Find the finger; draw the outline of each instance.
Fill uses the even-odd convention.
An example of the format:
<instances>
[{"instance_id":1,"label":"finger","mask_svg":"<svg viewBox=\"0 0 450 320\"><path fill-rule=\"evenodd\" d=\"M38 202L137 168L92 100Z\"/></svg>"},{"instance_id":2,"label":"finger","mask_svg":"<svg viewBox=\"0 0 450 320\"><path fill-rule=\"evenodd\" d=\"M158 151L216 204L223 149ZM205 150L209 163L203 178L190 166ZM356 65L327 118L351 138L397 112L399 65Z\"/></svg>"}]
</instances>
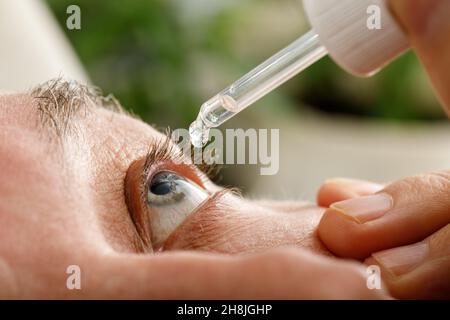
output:
<instances>
[{"instance_id":1,"label":"finger","mask_svg":"<svg viewBox=\"0 0 450 320\"><path fill-rule=\"evenodd\" d=\"M380 192L374 195L357 198L335 203L326 211L319 224L318 233L322 241L330 251L339 256L361 259L368 257L371 253L386 249L414 243L420 241L446 225L450 222L450 173L436 173L407 178L388 186Z\"/></svg>"},{"instance_id":2,"label":"finger","mask_svg":"<svg viewBox=\"0 0 450 320\"><path fill-rule=\"evenodd\" d=\"M317 196L317 204L322 207L329 207L332 203L349 199L357 197L362 196L373 194L381 190L383 186L379 184L366 181L362 180L342 178L334 178L336 179L331 179L324 182L319 189Z\"/></svg>"},{"instance_id":3,"label":"finger","mask_svg":"<svg viewBox=\"0 0 450 320\"><path fill-rule=\"evenodd\" d=\"M450 1L446 0L390 0L392 10L406 30L410 38L411 42L427 71L434 86L447 109L448 114L450 115L450 13Z\"/></svg>"},{"instance_id":4,"label":"finger","mask_svg":"<svg viewBox=\"0 0 450 320\"><path fill-rule=\"evenodd\" d=\"M362 265L353 262L341 261L335 258L324 257L296 249L280 248L260 254L243 256L230 256L182 252L150 256L120 255L112 257L104 257L97 270L88 272L90 278L85 281L84 292L88 298L139 299L317 299L376 299L388 297L384 290L368 290L365 269Z\"/></svg>"},{"instance_id":5,"label":"finger","mask_svg":"<svg viewBox=\"0 0 450 320\"><path fill-rule=\"evenodd\" d=\"M417 299L421 298L428 299L450 299L450 225L448 225L423 241L412 245L395 248L375 253L370 258L366 260L366 264L372 265L375 264L380 266L383 278L391 293L395 298Z\"/></svg>"}]
</instances>

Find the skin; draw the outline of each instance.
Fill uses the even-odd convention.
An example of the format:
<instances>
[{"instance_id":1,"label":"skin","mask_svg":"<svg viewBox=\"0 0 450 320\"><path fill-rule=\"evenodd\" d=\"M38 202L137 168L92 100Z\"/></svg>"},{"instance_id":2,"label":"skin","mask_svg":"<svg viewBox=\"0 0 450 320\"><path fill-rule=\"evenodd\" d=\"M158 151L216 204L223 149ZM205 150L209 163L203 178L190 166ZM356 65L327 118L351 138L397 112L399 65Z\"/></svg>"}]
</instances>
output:
<instances>
[{"instance_id":1,"label":"skin","mask_svg":"<svg viewBox=\"0 0 450 320\"><path fill-rule=\"evenodd\" d=\"M317 195L317 205L328 207L320 223L318 230L321 240L334 254L346 258L365 259L367 264L378 264L382 270L383 277L393 296L400 298L427 298L450 299L450 197L450 170L408 177L384 186L365 181L346 179L334 179L324 182ZM408 35L412 45L429 76L431 82L446 111L450 116L450 18L450 0L390 0L391 8ZM343 200L358 198L358 201L371 194L387 194L392 200L393 207L380 218L366 222L359 222L338 207L342 206ZM406 272L395 272L382 258L387 252L398 256L400 250L412 247L427 247L425 256ZM397 247L396 252L387 249ZM369 202L364 209L370 209Z\"/></svg>"},{"instance_id":2,"label":"skin","mask_svg":"<svg viewBox=\"0 0 450 320\"><path fill-rule=\"evenodd\" d=\"M447 172L407 178L386 187L353 180L332 180L325 183L318 193L318 205L328 208L322 218L323 209L299 203L258 203L230 196L223 200L225 205L192 215L169 237L163 252L155 253L137 230L130 211L131 203L125 199L125 181L133 165L142 161L148 146L161 135L147 125L128 116L97 108L85 115L76 117L74 134L67 135L58 146L49 140L36 125L36 105L28 94L0 97L0 211L0 297L7 298L279 298L365 299L389 297L384 290L367 290L365 268L359 263L332 257L319 240L336 256L365 260L366 264L379 264L385 281L384 285L395 298L445 298L449 296L449 209L448 195L450 180ZM449 106L449 38L448 2L435 0L393 0L392 9L405 28L444 105ZM392 198L396 214L387 214L373 224L358 223L332 206L337 201L373 194L381 191ZM401 276L391 272L380 260L379 250L398 248L418 242L427 243L429 250L424 261ZM67 266L75 264L82 269L82 290L67 290ZM203 223L209 226L208 231L197 227ZM429 31L437 27L441 32ZM207 182L205 188L214 188Z\"/></svg>"},{"instance_id":3,"label":"skin","mask_svg":"<svg viewBox=\"0 0 450 320\"><path fill-rule=\"evenodd\" d=\"M431 82L447 113L450 115L450 75L448 71L450 70L450 23L448 16L450 9L450 3L445 0L391 0L390 3L392 10L408 35L412 46L421 62L428 74Z\"/></svg>"},{"instance_id":4,"label":"skin","mask_svg":"<svg viewBox=\"0 0 450 320\"><path fill-rule=\"evenodd\" d=\"M0 192L2 196L0 200L0 297L5 298L290 298L386 298L384 290L369 290L366 285L365 269L361 263L335 259L318 239L315 231L324 210L314 205L297 202L252 202L230 194L220 199L220 205L204 208L192 214L172 233L161 252L155 253L152 243L144 240L133 221L133 215L152 213L136 204L135 178L150 145L163 138L161 134L148 125L125 114L116 113L97 106L74 113L66 126L59 125L59 137L49 123L38 125L38 102L28 94L0 96ZM79 265L82 274L81 290L68 290L66 268L71 265ZM208 181L200 183L207 190L213 191L219 188ZM62 101L61 93L56 90L52 94ZM195 180L195 172L185 173Z\"/></svg>"}]
</instances>

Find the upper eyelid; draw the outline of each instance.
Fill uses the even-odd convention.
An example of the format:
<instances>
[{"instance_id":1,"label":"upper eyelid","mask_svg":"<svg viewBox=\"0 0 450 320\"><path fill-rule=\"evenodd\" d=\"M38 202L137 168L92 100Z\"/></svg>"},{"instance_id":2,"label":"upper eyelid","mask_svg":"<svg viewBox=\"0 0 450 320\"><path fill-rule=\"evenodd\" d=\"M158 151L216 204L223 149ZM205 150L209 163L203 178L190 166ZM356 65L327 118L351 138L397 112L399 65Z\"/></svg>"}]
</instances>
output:
<instances>
[{"instance_id":1,"label":"upper eyelid","mask_svg":"<svg viewBox=\"0 0 450 320\"><path fill-rule=\"evenodd\" d=\"M189 168L194 175L186 178L190 178L195 182L200 182L201 187L208 191L205 185L215 176L219 173L220 167L214 164L209 164L203 163L199 165L194 163L190 158L186 157L181 149L178 149L171 139L170 130L168 128L164 136L164 137L152 142L146 155L141 176L141 183L142 197L144 199L150 173L155 165L158 163L168 162L175 163L179 163ZM182 172L177 171L180 175L184 176Z\"/></svg>"},{"instance_id":2,"label":"upper eyelid","mask_svg":"<svg viewBox=\"0 0 450 320\"><path fill-rule=\"evenodd\" d=\"M140 197L141 199L141 203L146 204L146 191L149 177L149 173L151 172L152 168L156 163L171 160L173 160L175 155L174 153L175 151L171 143L170 134L168 129L167 132L162 139L160 139L151 143L149 149L146 154L144 163L142 167L141 173L140 186L141 193Z\"/></svg>"},{"instance_id":3,"label":"upper eyelid","mask_svg":"<svg viewBox=\"0 0 450 320\"><path fill-rule=\"evenodd\" d=\"M147 179L147 175L151 168L156 162L173 159L173 155L174 151L171 142L170 137L167 133L164 138L157 141L152 142L147 153L145 157L145 161L143 167L142 173L144 179Z\"/></svg>"},{"instance_id":4,"label":"upper eyelid","mask_svg":"<svg viewBox=\"0 0 450 320\"><path fill-rule=\"evenodd\" d=\"M193 153L191 146L190 155L186 156L181 149L177 149L171 138L171 132L169 127L165 132L164 137L150 144L150 145L143 168L142 177L144 182L148 178L148 174L155 163L159 162L168 161L187 164L192 168L198 170L201 174L200 178L204 180L212 179L217 176L221 168L221 167L216 164L208 164L203 162L199 164L195 163L192 158Z\"/></svg>"}]
</instances>

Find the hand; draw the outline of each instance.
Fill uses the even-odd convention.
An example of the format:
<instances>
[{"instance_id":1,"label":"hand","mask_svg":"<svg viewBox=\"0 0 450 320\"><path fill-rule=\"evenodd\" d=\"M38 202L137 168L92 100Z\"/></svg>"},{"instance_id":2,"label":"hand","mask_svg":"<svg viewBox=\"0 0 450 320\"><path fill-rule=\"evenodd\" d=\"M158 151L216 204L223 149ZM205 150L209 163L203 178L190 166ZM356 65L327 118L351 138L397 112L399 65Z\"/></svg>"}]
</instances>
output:
<instances>
[{"instance_id":1,"label":"hand","mask_svg":"<svg viewBox=\"0 0 450 320\"><path fill-rule=\"evenodd\" d=\"M384 280L391 294L397 298L450 298L450 172L441 172L407 178L391 184L386 187L362 181L345 179L330 180L321 187L318 194L318 204L329 208L325 213L319 225L318 232L321 239L331 252L339 256L348 258L365 259L365 263L371 265L376 264L380 266Z\"/></svg>"},{"instance_id":2,"label":"hand","mask_svg":"<svg viewBox=\"0 0 450 320\"><path fill-rule=\"evenodd\" d=\"M409 36L411 43L423 65L427 71L434 86L444 105L448 114L450 115L450 18L450 1L446 0L391 0L390 2L392 11L397 17Z\"/></svg>"},{"instance_id":3,"label":"hand","mask_svg":"<svg viewBox=\"0 0 450 320\"><path fill-rule=\"evenodd\" d=\"M444 172L408 178L392 184L386 187L362 181L339 179L326 182L321 188L318 195L318 204L327 207L333 204L326 212L319 226L319 236L331 251L339 256L361 259L366 258L366 263L380 265L383 271L384 280L394 297L403 298L450 298L450 172ZM450 1L442 0L390 0L391 8L409 36L411 43L428 74L449 115L450 115L450 39ZM357 198L352 201L342 200Z\"/></svg>"},{"instance_id":4,"label":"hand","mask_svg":"<svg viewBox=\"0 0 450 320\"><path fill-rule=\"evenodd\" d=\"M87 256L79 255L82 270L88 270L80 292L52 291L48 288L42 292L44 298L59 298L63 297L117 299L384 299L389 298L384 290L368 290L366 268L357 263L318 255L308 251L294 248L277 248L259 254L245 255L222 255L193 252L180 252L167 255L156 255L112 254Z\"/></svg>"}]
</instances>

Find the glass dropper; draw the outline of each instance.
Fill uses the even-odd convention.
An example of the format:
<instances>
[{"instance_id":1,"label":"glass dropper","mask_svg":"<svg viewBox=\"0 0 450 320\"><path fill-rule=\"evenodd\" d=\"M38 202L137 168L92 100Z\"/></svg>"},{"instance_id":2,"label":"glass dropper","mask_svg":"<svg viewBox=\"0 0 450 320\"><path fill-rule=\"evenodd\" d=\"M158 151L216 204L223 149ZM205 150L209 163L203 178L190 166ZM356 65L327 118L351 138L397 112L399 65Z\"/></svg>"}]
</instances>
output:
<instances>
[{"instance_id":1,"label":"glass dropper","mask_svg":"<svg viewBox=\"0 0 450 320\"><path fill-rule=\"evenodd\" d=\"M325 47L320 43L319 36L312 30L311 30L261 64L202 105L198 117L190 126L189 131L192 145L197 148L203 147L209 141L209 129L219 126L243 110L323 57L328 53Z\"/></svg>"}]
</instances>

